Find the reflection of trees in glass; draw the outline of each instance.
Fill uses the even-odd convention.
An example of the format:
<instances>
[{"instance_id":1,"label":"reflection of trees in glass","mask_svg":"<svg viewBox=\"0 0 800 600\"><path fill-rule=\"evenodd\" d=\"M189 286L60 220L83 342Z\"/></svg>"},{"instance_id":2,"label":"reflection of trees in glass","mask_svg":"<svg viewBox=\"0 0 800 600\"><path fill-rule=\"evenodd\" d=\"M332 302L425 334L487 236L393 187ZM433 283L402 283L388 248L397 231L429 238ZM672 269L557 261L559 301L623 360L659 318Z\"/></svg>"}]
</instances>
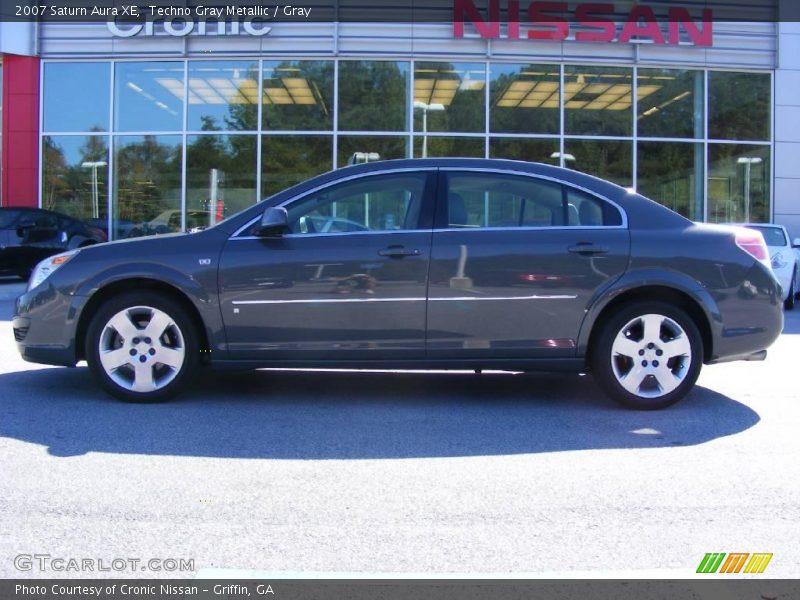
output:
<instances>
[{"instance_id":1,"label":"reflection of trees in glass","mask_svg":"<svg viewBox=\"0 0 800 600\"><path fill-rule=\"evenodd\" d=\"M554 139L527 139L511 138L499 139L495 138L490 141L490 158L496 158L536 162L554 165L559 165L559 159L551 156L559 151L559 141Z\"/></svg>"},{"instance_id":2,"label":"reflection of trees in glass","mask_svg":"<svg viewBox=\"0 0 800 600\"><path fill-rule=\"evenodd\" d=\"M343 136L338 137L338 167L346 166L355 153L374 153L378 155L380 160L400 159L408 157L408 138L404 136Z\"/></svg>"},{"instance_id":3,"label":"reflection of trees in glass","mask_svg":"<svg viewBox=\"0 0 800 600\"><path fill-rule=\"evenodd\" d=\"M75 137L71 136L44 136L42 143L43 168L42 193L42 207L64 213L80 219L92 218L92 169L81 166L85 162L108 162L106 138L102 136ZM97 169L100 216L106 215L106 189L107 167L102 166ZM70 162L70 154L74 162ZM84 142L78 147L80 141Z\"/></svg>"},{"instance_id":4,"label":"reflection of trees in glass","mask_svg":"<svg viewBox=\"0 0 800 600\"><path fill-rule=\"evenodd\" d=\"M709 72L709 137L716 139L741 140L769 140L771 96L770 74L723 72Z\"/></svg>"},{"instance_id":5,"label":"reflection of trees in glass","mask_svg":"<svg viewBox=\"0 0 800 600\"><path fill-rule=\"evenodd\" d=\"M332 130L333 120L334 63L330 61L281 61L281 62L264 62L263 94L265 98L263 110L263 122L265 130L292 130L321 131Z\"/></svg>"},{"instance_id":6,"label":"reflection of trees in glass","mask_svg":"<svg viewBox=\"0 0 800 600\"><path fill-rule=\"evenodd\" d=\"M229 130L250 131L257 129L258 99L258 84L259 70L257 64L225 61L219 62L191 61L189 65L190 96L188 129L193 130L199 129L203 131ZM214 94L219 104L208 103L208 97L202 98L195 93L193 89L204 90L206 94ZM193 97L201 101L196 103L190 101ZM220 102L224 97L225 103Z\"/></svg>"},{"instance_id":7,"label":"reflection of trees in glass","mask_svg":"<svg viewBox=\"0 0 800 600\"><path fill-rule=\"evenodd\" d=\"M262 140L262 193L264 198L316 175L329 171L332 167L332 136L264 136Z\"/></svg>"},{"instance_id":8,"label":"reflection of trees in glass","mask_svg":"<svg viewBox=\"0 0 800 600\"><path fill-rule=\"evenodd\" d=\"M484 138L446 137L439 137L429 136L428 140L427 153L428 157L452 157L483 158L485 154L485 149ZM418 136L414 141L414 157L422 157L422 138Z\"/></svg>"},{"instance_id":9,"label":"reflection of trees in glass","mask_svg":"<svg viewBox=\"0 0 800 600\"><path fill-rule=\"evenodd\" d=\"M346 61L340 61L339 72L339 128L343 130L387 131L404 131L407 127L407 100L408 64L404 63L381 61Z\"/></svg>"},{"instance_id":10,"label":"reflection of trees in glass","mask_svg":"<svg viewBox=\"0 0 800 600\"><path fill-rule=\"evenodd\" d=\"M672 69L648 69L640 68L637 77L639 95L637 123L639 136L660 137L669 137L704 138L703 126L702 103L695 109L695 103L703 99L703 72Z\"/></svg>"},{"instance_id":11,"label":"reflection of trees in glass","mask_svg":"<svg viewBox=\"0 0 800 600\"><path fill-rule=\"evenodd\" d=\"M415 64L415 74L414 91L415 100L427 104L442 104L445 110L429 110L427 116L427 132L483 132L485 128L485 76L474 72L483 70L483 65L476 64L420 62ZM423 132L423 109L414 107L414 129L418 132ZM426 82L430 87L419 87Z\"/></svg>"},{"instance_id":12,"label":"reflection of trees in glass","mask_svg":"<svg viewBox=\"0 0 800 600\"><path fill-rule=\"evenodd\" d=\"M702 170L698 174L696 166L702 167L702 146L698 144L643 142L638 145L638 175L637 192L654 200L690 219L702 220L702 188L697 189L702 181Z\"/></svg>"},{"instance_id":13,"label":"reflection of trees in glass","mask_svg":"<svg viewBox=\"0 0 800 600\"><path fill-rule=\"evenodd\" d=\"M712 222L729 222L733 221L768 222L770 218L770 196L769 179L770 165L769 161L770 147L732 144L709 144L708 184L709 190L709 200L708 219ZM750 185L746 187L748 164Z\"/></svg>"},{"instance_id":14,"label":"reflection of trees in glass","mask_svg":"<svg viewBox=\"0 0 800 600\"><path fill-rule=\"evenodd\" d=\"M227 217L241 209L254 203L256 199L256 135L198 135L189 137L187 145L187 202L190 209L217 210L216 201L223 201L223 217ZM212 169L217 169L219 187L215 203L210 197L210 183Z\"/></svg>"},{"instance_id":15,"label":"reflection of trees in glass","mask_svg":"<svg viewBox=\"0 0 800 600\"><path fill-rule=\"evenodd\" d=\"M180 209L181 169L181 148L179 138L170 135L168 140L150 134L140 137L134 137L135 141L128 141L122 137L118 138L115 159L117 203L118 218L137 222L148 221L167 209Z\"/></svg>"},{"instance_id":16,"label":"reflection of trees in glass","mask_svg":"<svg viewBox=\"0 0 800 600\"><path fill-rule=\"evenodd\" d=\"M66 175L69 169L67 165L63 150L54 140L52 136L46 136L43 140L43 149L44 171L42 201L43 207L50 210L54 209L57 201L66 195L69 196L69 187L66 181Z\"/></svg>"},{"instance_id":17,"label":"reflection of trees in glass","mask_svg":"<svg viewBox=\"0 0 800 600\"><path fill-rule=\"evenodd\" d=\"M532 133L557 134L560 129L559 92L560 76L558 67L542 65L492 65L491 70L490 99L490 128L492 132L513 133ZM514 71L508 72L512 66Z\"/></svg>"},{"instance_id":18,"label":"reflection of trees in glass","mask_svg":"<svg viewBox=\"0 0 800 600\"><path fill-rule=\"evenodd\" d=\"M564 70L565 82L564 96L565 114L565 129L566 133L589 135L632 135L632 68L566 66Z\"/></svg>"},{"instance_id":19,"label":"reflection of trees in glass","mask_svg":"<svg viewBox=\"0 0 800 600\"><path fill-rule=\"evenodd\" d=\"M632 186L632 143L627 141L611 141L567 140L565 147L565 155L572 155L575 160L571 160L569 156L565 156L565 166L586 173L608 180L622 186Z\"/></svg>"}]
</instances>

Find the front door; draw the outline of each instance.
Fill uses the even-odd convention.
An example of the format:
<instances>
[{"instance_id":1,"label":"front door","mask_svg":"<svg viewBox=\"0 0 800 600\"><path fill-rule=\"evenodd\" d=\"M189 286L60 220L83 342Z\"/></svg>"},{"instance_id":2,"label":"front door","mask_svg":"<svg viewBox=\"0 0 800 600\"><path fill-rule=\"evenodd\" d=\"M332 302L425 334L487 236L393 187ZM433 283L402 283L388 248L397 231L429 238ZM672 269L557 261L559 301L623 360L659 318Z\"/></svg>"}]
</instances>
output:
<instances>
[{"instance_id":1,"label":"front door","mask_svg":"<svg viewBox=\"0 0 800 600\"><path fill-rule=\"evenodd\" d=\"M284 205L289 213L289 232L277 238L256 237L253 227L230 239L222 254L219 275L221 306L231 358L257 360L341 360L387 358L420 358L424 356L427 276L432 233L431 218L436 172L416 170L362 176L311 192Z\"/></svg>"},{"instance_id":2,"label":"front door","mask_svg":"<svg viewBox=\"0 0 800 600\"><path fill-rule=\"evenodd\" d=\"M432 250L428 314L428 356L432 358L477 357L504 358L574 357L578 335L586 309L597 290L622 275L628 262L629 236L618 207L586 192L554 181L510 173L441 171L441 190Z\"/></svg>"}]
</instances>

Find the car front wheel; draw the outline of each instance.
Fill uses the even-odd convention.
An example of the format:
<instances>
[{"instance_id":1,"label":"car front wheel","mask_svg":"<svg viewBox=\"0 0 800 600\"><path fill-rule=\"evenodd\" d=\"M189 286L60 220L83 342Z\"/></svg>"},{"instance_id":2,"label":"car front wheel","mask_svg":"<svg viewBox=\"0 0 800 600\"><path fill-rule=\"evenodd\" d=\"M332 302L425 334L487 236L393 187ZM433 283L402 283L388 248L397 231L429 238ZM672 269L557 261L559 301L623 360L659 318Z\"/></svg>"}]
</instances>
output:
<instances>
[{"instance_id":1,"label":"car front wheel","mask_svg":"<svg viewBox=\"0 0 800 600\"><path fill-rule=\"evenodd\" d=\"M197 338L192 322L184 308L172 299L152 292L132 292L117 296L104 303L92 320L88 329L86 355L90 370L105 390L118 399L129 402L156 402L168 399L180 391L190 379L197 365L199 352Z\"/></svg>"},{"instance_id":2,"label":"car front wheel","mask_svg":"<svg viewBox=\"0 0 800 600\"><path fill-rule=\"evenodd\" d=\"M695 384L702 365L703 349L701 336L693 320L682 310L661 302L640 302L625 306L604 323L592 352L591 361L595 378L601 387L614 399L625 407L640 410L652 410L664 408L677 402L685 396Z\"/></svg>"}]
</instances>

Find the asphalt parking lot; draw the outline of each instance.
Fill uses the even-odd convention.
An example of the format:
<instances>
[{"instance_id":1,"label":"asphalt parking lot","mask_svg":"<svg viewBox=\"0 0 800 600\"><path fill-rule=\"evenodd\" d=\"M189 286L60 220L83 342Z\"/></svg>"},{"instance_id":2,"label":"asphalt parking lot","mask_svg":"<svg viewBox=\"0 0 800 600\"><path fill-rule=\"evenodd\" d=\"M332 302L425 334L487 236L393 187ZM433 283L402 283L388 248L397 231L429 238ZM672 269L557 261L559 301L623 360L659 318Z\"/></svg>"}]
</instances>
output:
<instances>
[{"instance_id":1,"label":"asphalt parking lot","mask_svg":"<svg viewBox=\"0 0 800 600\"><path fill-rule=\"evenodd\" d=\"M627 412L609 402L588 376L434 373L259 372L229 376L205 375L192 392L163 405L124 405L97 389L85 368L51 368L25 363L17 355L9 322L12 300L23 285L0 281L0 576L90 576L94 573L17 571L13 558L21 553L110 560L118 557L194 559L194 569L184 576L347 573L508 574L544 576L691 576L706 552L773 552L767 574L776 577L800 576L800 434L800 310L787 314L786 330L764 363L735 363L705 368L694 392L678 406L656 413ZM122 571L119 575L160 575Z\"/></svg>"}]
</instances>

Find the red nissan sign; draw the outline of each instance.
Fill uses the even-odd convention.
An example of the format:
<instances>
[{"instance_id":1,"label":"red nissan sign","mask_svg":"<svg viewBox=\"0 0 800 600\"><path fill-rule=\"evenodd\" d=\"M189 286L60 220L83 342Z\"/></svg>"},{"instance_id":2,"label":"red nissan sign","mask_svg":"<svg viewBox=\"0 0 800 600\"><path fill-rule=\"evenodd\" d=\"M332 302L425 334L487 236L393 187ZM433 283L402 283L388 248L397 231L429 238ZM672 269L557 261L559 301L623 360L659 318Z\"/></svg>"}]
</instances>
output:
<instances>
[{"instance_id":1,"label":"red nissan sign","mask_svg":"<svg viewBox=\"0 0 800 600\"><path fill-rule=\"evenodd\" d=\"M613 3L580 3L571 11L566 2L551 2L531 1L523 12L519 0L506 0L507 27L504 38L560 41L569 38L573 24L581 28L574 32L574 40L581 42L606 42L627 43L633 40L649 41L659 45L678 45L681 41L681 31L685 32L687 40L695 46L711 47L713 37L712 9L703 9L701 19L694 19L685 7L668 7L667 18L660 21L651 7L643 4L634 5L625 14L624 21L618 25L618 13ZM473 0L454 0L454 36L458 38L464 37L464 23L471 23L481 38L501 38L501 0L488 0L488 14L482 14Z\"/></svg>"}]
</instances>

